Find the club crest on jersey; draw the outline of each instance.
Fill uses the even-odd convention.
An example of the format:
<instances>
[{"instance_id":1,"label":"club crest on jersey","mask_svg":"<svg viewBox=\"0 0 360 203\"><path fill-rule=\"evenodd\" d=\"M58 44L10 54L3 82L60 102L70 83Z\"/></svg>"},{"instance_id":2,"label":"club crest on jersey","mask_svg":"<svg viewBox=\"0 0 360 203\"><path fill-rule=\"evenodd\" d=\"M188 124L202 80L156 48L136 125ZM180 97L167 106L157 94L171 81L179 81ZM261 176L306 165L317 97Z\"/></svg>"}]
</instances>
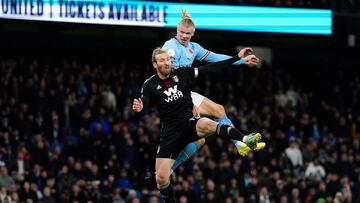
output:
<instances>
[{"instance_id":1,"label":"club crest on jersey","mask_svg":"<svg viewBox=\"0 0 360 203\"><path fill-rule=\"evenodd\" d=\"M190 55L193 55L194 51L191 49L188 50L188 51Z\"/></svg>"},{"instance_id":2,"label":"club crest on jersey","mask_svg":"<svg viewBox=\"0 0 360 203\"><path fill-rule=\"evenodd\" d=\"M175 50L173 49L168 49L167 52L170 57L176 56L175 55Z\"/></svg>"},{"instance_id":3,"label":"club crest on jersey","mask_svg":"<svg viewBox=\"0 0 360 203\"><path fill-rule=\"evenodd\" d=\"M177 75L176 75L174 76L173 77L173 81L177 83L179 82L179 79Z\"/></svg>"}]
</instances>

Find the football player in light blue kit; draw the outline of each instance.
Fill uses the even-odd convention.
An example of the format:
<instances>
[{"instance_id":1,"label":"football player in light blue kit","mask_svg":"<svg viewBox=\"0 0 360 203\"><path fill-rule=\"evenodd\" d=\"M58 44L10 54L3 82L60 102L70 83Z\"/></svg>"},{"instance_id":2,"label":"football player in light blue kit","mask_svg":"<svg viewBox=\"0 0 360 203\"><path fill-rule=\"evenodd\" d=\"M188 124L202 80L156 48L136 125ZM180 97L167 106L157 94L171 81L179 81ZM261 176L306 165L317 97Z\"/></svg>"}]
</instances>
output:
<instances>
[{"instance_id":1,"label":"football player in light blue kit","mask_svg":"<svg viewBox=\"0 0 360 203\"><path fill-rule=\"evenodd\" d=\"M182 10L182 19L179 23L177 29L177 35L173 38L165 42L161 49L166 50L170 56L173 68L182 68L191 67L194 60L209 62L215 62L224 60L230 58L228 55L218 54L205 49L197 43L191 42L190 41L195 31L195 26L193 21L187 14L186 10ZM203 116L210 117L221 123L233 126L232 122L227 117L223 106L214 102L207 98L195 92L191 92L191 96L197 113ZM198 151L205 142L205 138L197 141L186 146L182 152L180 153L172 167L173 172L182 162L187 160ZM247 141L245 135L243 142L235 140L231 140L236 147L240 155L245 156L251 149L246 145ZM245 48L240 51L240 56L243 57L252 53L252 48ZM234 63L235 65L246 64L256 64L258 60L250 61L246 62L242 59ZM265 142L258 142L255 150L257 151L265 147ZM259 139L261 139L261 135L258 133Z\"/></svg>"}]
</instances>

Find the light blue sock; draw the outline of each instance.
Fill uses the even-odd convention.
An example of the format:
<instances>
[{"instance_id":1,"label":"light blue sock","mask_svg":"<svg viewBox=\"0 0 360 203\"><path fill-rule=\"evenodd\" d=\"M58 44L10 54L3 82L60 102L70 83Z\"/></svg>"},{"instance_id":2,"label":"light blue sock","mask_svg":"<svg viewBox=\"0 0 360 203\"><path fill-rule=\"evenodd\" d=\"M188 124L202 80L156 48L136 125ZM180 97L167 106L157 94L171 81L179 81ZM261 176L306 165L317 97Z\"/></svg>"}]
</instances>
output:
<instances>
[{"instance_id":1,"label":"light blue sock","mask_svg":"<svg viewBox=\"0 0 360 203\"><path fill-rule=\"evenodd\" d=\"M186 161L197 152L200 148L200 146L195 142L188 144L180 153L176 159L173 165L172 164L172 169L174 172L176 168L182 163Z\"/></svg>"},{"instance_id":2,"label":"light blue sock","mask_svg":"<svg viewBox=\"0 0 360 203\"><path fill-rule=\"evenodd\" d=\"M234 127L233 123L231 121L227 116L225 112L225 114L224 117L216 119L214 120L222 124L224 124ZM237 142L237 140L233 140L232 138L231 142L234 144L238 143Z\"/></svg>"}]
</instances>

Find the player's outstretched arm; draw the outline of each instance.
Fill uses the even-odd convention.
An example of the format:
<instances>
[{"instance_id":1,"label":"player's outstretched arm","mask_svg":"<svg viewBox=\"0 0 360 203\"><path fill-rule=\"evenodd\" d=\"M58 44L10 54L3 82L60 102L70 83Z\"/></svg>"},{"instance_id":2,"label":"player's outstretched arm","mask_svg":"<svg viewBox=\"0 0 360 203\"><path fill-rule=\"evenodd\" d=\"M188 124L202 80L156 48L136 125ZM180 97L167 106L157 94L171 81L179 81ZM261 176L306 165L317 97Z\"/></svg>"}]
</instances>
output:
<instances>
[{"instance_id":1,"label":"player's outstretched arm","mask_svg":"<svg viewBox=\"0 0 360 203\"><path fill-rule=\"evenodd\" d=\"M225 60L209 64L198 68L197 71L195 68L195 77L197 77L197 74L202 74L210 72L217 72L229 66L239 59L242 59L245 63L250 64L256 64L260 61L259 60L255 55L248 55L243 58L241 58L241 55L245 54L244 53L240 51L236 56Z\"/></svg>"},{"instance_id":2,"label":"player's outstretched arm","mask_svg":"<svg viewBox=\"0 0 360 203\"><path fill-rule=\"evenodd\" d=\"M240 59L241 58L237 55L235 56L225 60L213 63L204 66L198 67L200 68L195 68L195 78L197 75L201 75L205 73L211 73L218 72L223 69L231 65L232 64L236 61Z\"/></svg>"},{"instance_id":3,"label":"player's outstretched arm","mask_svg":"<svg viewBox=\"0 0 360 203\"><path fill-rule=\"evenodd\" d=\"M141 98L137 99L134 99L133 104L133 106L132 107L135 112L140 112L143 108L143 103L141 99Z\"/></svg>"},{"instance_id":4,"label":"player's outstretched arm","mask_svg":"<svg viewBox=\"0 0 360 203\"><path fill-rule=\"evenodd\" d=\"M195 47L199 50L196 59L206 62L216 62L225 60L230 58L232 57L224 54L220 54L209 51L205 49L198 44L196 44L197 46ZM251 62L253 61L245 61L244 58L245 57L253 54L253 49L249 47L245 47L247 48L244 48L239 51L239 55L241 58L241 60L238 60L233 63L235 65L248 64L246 65L255 64Z\"/></svg>"},{"instance_id":5,"label":"player's outstretched arm","mask_svg":"<svg viewBox=\"0 0 360 203\"><path fill-rule=\"evenodd\" d=\"M242 64L252 65L253 64L258 64L260 60L253 54L253 49L248 47L240 50L238 54L242 59L241 60L236 62L235 64L237 65Z\"/></svg>"}]
</instances>

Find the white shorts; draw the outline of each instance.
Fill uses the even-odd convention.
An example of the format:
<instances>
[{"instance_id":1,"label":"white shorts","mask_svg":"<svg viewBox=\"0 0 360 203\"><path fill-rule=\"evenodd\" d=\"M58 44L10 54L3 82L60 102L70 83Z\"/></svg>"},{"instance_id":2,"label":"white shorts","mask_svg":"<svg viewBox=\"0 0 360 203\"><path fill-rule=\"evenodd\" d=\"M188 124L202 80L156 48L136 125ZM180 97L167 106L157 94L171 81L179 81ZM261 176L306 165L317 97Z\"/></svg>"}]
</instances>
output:
<instances>
[{"instance_id":1,"label":"white shorts","mask_svg":"<svg viewBox=\"0 0 360 203\"><path fill-rule=\"evenodd\" d=\"M191 96L193 104L197 107L201 106L200 105L203 101L205 97L202 95L198 93L194 92L191 91Z\"/></svg>"}]
</instances>

